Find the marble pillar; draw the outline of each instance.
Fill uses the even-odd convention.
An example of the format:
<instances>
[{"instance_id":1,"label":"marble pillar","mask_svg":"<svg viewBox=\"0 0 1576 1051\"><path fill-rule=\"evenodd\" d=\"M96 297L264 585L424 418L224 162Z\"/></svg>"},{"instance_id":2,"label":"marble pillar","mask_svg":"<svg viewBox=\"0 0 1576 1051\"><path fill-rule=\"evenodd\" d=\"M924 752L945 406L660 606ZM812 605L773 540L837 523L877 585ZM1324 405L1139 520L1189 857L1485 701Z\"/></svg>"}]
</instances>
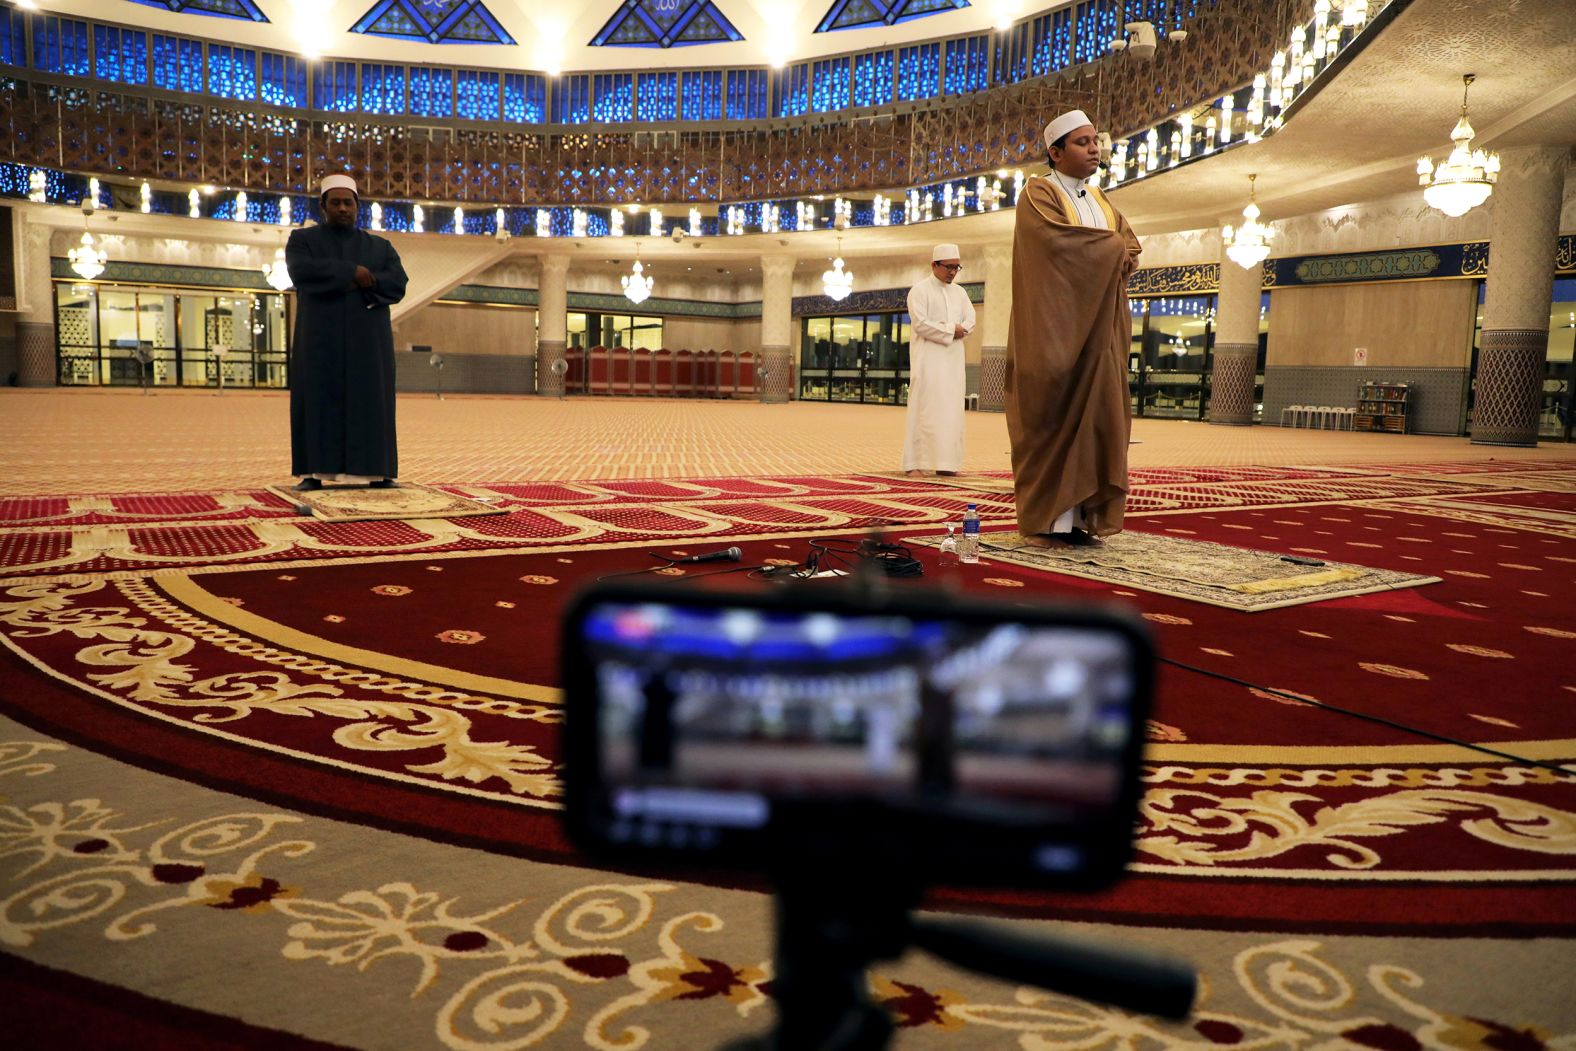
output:
<instances>
[{"instance_id":1,"label":"marble pillar","mask_svg":"<svg viewBox=\"0 0 1576 1051\"><path fill-rule=\"evenodd\" d=\"M1473 444L1533 446L1537 440L1554 273L1554 259L1564 184L1571 163L1569 146L1519 148L1501 153L1501 172L1491 203L1489 262L1470 439Z\"/></svg>"},{"instance_id":2,"label":"marble pillar","mask_svg":"<svg viewBox=\"0 0 1576 1051\"><path fill-rule=\"evenodd\" d=\"M762 256L762 309L761 342L757 372L761 403L782 403L792 399L794 390L793 324L792 309L793 278L796 261L793 257L779 254Z\"/></svg>"},{"instance_id":3,"label":"marble pillar","mask_svg":"<svg viewBox=\"0 0 1576 1051\"><path fill-rule=\"evenodd\" d=\"M1010 242L986 246L983 255L984 283L981 358L978 407L982 410L1003 411L1007 358L1007 342L1012 306L1012 246Z\"/></svg>"},{"instance_id":4,"label":"marble pillar","mask_svg":"<svg viewBox=\"0 0 1576 1051\"><path fill-rule=\"evenodd\" d=\"M567 273L571 261L567 254L551 254L542 257L538 293L536 364L536 385L538 394L557 397L565 393L565 371L554 371L554 362L564 362L567 338Z\"/></svg>"}]
</instances>

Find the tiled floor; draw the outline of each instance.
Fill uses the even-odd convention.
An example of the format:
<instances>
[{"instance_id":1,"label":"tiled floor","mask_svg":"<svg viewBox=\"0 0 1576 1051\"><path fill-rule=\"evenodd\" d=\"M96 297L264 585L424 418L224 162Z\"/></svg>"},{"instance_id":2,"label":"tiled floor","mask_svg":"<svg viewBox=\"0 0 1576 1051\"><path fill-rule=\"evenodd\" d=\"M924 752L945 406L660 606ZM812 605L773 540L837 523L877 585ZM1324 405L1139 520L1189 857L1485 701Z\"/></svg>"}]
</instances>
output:
<instances>
[{"instance_id":1,"label":"tiled floor","mask_svg":"<svg viewBox=\"0 0 1576 1051\"><path fill-rule=\"evenodd\" d=\"M410 480L443 483L893 471L899 463L904 421L902 408L816 403L764 404L647 399L432 396L407 395L399 399L401 476ZM162 392L147 397L133 391L0 390L0 495L204 490L265 485L289 480L287 397L279 392ZM1130 460L1133 467L1570 459L1576 447L1554 443L1527 450L1476 446L1461 438L1221 427L1187 421L1137 420ZM966 469L1005 470L1010 467L1005 418L1000 413L967 413Z\"/></svg>"}]
</instances>

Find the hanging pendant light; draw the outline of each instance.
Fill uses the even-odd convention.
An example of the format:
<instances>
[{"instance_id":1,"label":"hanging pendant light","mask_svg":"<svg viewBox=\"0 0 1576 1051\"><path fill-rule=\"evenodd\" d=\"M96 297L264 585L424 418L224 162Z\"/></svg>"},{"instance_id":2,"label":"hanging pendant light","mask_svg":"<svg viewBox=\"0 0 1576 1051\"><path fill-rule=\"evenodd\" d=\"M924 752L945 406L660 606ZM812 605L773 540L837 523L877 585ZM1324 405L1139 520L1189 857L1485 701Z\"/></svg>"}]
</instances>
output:
<instances>
[{"instance_id":1,"label":"hanging pendant light","mask_svg":"<svg viewBox=\"0 0 1576 1051\"><path fill-rule=\"evenodd\" d=\"M822 273L823 293L832 301L841 301L851 293L854 279L852 272L844 269L844 261L841 257L841 239L838 237L837 246L838 253L832 268Z\"/></svg>"},{"instance_id":2,"label":"hanging pendant light","mask_svg":"<svg viewBox=\"0 0 1576 1051\"><path fill-rule=\"evenodd\" d=\"M267 283L277 291L283 292L293 287L293 282L289 274L286 262L284 247L276 248L272 262L264 264L261 269Z\"/></svg>"},{"instance_id":3,"label":"hanging pendant light","mask_svg":"<svg viewBox=\"0 0 1576 1051\"><path fill-rule=\"evenodd\" d=\"M1244 269L1250 269L1261 264L1269 254L1273 231L1268 225L1259 222L1260 210L1255 202L1254 185L1257 174L1250 174L1250 200L1243 212L1243 222L1235 229L1230 224L1223 228L1222 235L1228 257Z\"/></svg>"},{"instance_id":4,"label":"hanging pendant light","mask_svg":"<svg viewBox=\"0 0 1576 1051\"><path fill-rule=\"evenodd\" d=\"M635 257L631 274L622 276L621 283L625 297L632 303L637 305L649 298L654 284L654 278L644 274L644 268L639 258L639 242L635 244Z\"/></svg>"},{"instance_id":5,"label":"hanging pendant light","mask_svg":"<svg viewBox=\"0 0 1576 1051\"><path fill-rule=\"evenodd\" d=\"M85 280L92 280L103 272L107 264L107 254L95 246L93 237L87 227L88 217L93 211L96 205L85 197L81 205L84 215L84 229L79 246L68 250L68 259L71 270Z\"/></svg>"},{"instance_id":6,"label":"hanging pendant light","mask_svg":"<svg viewBox=\"0 0 1576 1051\"><path fill-rule=\"evenodd\" d=\"M1492 192L1500 167L1499 154L1470 148L1475 134L1467 115L1467 93L1475 78L1475 74L1465 74L1463 78L1464 89L1460 117L1451 134L1454 146L1447 158L1436 166L1427 156L1420 158L1416 168L1427 204L1452 217L1458 217L1487 200Z\"/></svg>"}]
</instances>

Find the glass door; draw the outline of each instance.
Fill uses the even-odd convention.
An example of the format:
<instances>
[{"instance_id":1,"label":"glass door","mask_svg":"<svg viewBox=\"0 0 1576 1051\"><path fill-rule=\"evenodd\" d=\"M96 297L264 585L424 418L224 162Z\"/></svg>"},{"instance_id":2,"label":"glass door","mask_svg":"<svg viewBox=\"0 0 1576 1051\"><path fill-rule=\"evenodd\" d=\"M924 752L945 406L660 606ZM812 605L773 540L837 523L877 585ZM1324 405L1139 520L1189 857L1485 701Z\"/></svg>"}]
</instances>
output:
<instances>
[{"instance_id":1,"label":"glass door","mask_svg":"<svg viewBox=\"0 0 1576 1051\"><path fill-rule=\"evenodd\" d=\"M1129 356L1129 389L1136 387L1136 413L1144 417L1204 419L1207 403L1207 383L1213 339L1214 296L1189 296L1185 297L1153 297L1141 300L1144 310L1141 332L1136 312L1134 318L1134 343ZM1134 351L1137 355L1137 369L1134 373Z\"/></svg>"}]
</instances>

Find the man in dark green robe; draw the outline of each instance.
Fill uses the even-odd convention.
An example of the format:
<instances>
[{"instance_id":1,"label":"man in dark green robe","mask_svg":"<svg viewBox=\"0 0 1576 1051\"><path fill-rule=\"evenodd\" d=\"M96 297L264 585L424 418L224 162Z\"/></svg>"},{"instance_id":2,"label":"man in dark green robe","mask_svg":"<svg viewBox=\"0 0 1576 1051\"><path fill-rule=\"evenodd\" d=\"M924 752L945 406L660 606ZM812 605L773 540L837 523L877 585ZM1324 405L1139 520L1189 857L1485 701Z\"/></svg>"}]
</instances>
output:
<instances>
[{"instance_id":1,"label":"man in dark green robe","mask_svg":"<svg viewBox=\"0 0 1576 1051\"><path fill-rule=\"evenodd\" d=\"M408 278L390 241L356 228L358 202L355 181L344 174L326 176L321 185L322 225L293 231L286 246L286 264L296 291L296 315L291 357L291 423L292 473L301 477L297 490L319 489L324 483L363 483L393 489L397 475L393 342L389 306L403 299Z\"/></svg>"}]
</instances>

